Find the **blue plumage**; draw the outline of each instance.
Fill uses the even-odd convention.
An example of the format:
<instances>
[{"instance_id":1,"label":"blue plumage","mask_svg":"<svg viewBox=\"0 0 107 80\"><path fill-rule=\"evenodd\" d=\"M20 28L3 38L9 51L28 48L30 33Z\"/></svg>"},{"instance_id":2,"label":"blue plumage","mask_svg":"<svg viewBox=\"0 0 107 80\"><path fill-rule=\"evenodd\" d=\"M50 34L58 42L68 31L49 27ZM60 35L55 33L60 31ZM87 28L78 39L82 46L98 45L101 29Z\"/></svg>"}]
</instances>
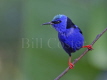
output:
<instances>
[{"instance_id":1,"label":"blue plumage","mask_svg":"<svg viewBox=\"0 0 107 80\"><path fill-rule=\"evenodd\" d=\"M70 57L71 55L71 53L76 52L74 51L78 50L83 46L84 40L83 36L80 32L78 28L72 28L68 30L67 33L58 33L58 36L63 48L69 55Z\"/></svg>"},{"instance_id":2,"label":"blue plumage","mask_svg":"<svg viewBox=\"0 0 107 80\"><path fill-rule=\"evenodd\" d=\"M84 38L82 34L82 32L79 27L74 24L67 16L63 15L56 15L51 22L44 23L43 25L52 25L53 27L54 28L55 28L58 33L58 35L59 41L60 41L63 48L68 54L69 56L68 64L70 69L72 69L74 66L75 65L71 63L71 53L72 53L80 49L81 48L87 47L89 50L93 48L92 47L91 45L83 46L84 44Z\"/></svg>"},{"instance_id":3,"label":"blue plumage","mask_svg":"<svg viewBox=\"0 0 107 80\"><path fill-rule=\"evenodd\" d=\"M60 41L63 48L69 55L70 57L71 55L71 53L76 52L74 51L78 50L83 46L84 42L84 38L82 34L82 30L81 32L80 28L77 27L67 16L63 15L59 15L55 16L51 22L45 23L42 25L50 24L57 30L58 34L59 41Z\"/></svg>"}]
</instances>

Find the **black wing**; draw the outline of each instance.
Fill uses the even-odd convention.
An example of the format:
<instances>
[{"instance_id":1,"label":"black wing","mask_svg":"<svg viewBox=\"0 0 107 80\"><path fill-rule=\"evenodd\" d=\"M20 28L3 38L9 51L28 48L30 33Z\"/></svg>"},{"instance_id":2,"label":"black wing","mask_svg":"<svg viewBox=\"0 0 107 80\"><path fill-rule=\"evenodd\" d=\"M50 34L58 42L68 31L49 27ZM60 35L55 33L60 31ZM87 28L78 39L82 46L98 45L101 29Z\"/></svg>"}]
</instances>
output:
<instances>
[{"instance_id":1,"label":"black wing","mask_svg":"<svg viewBox=\"0 0 107 80\"><path fill-rule=\"evenodd\" d=\"M78 27L79 30L81 34L83 34L80 28Z\"/></svg>"}]
</instances>

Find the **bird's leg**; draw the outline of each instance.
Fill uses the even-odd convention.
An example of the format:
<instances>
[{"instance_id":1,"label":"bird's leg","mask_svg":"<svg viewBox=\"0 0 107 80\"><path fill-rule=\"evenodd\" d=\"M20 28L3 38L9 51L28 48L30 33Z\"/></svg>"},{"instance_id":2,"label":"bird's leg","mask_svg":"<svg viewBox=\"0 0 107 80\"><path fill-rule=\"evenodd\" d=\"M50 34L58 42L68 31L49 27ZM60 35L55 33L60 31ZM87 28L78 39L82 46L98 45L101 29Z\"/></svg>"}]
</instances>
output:
<instances>
[{"instance_id":1,"label":"bird's leg","mask_svg":"<svg viewBox=\"0 0 107 80\"><path fill-rule=\"evenodd\" d=\"M85 45L87 46L82 46L82 48L88 48L90 50L94 49L92 47L92 45Z\"/></svg>"},{"instance_id":2,"label":"bird's leg","mask_svg":"<svg viewBox=\"0 0 107 80\"><path fill-rule=\"evenodd\" d=\"M73 69L74 65L75 64L71 63L71 57L70 55L68 62L69 68L72 69Z\"/></svg>"}]
</instances>

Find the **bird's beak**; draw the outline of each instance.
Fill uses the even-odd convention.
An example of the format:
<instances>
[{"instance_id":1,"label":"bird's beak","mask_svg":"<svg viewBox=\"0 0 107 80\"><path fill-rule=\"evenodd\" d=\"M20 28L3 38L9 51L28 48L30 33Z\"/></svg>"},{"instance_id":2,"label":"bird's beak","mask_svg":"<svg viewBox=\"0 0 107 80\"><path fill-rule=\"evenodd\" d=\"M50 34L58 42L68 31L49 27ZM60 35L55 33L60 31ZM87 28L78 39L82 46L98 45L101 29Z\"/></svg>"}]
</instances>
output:
<instances>
[{"instance_id":1,"label":"bird's beak","mask_svg":"<svg viewBox=\"0 0 107 80\"><path fill-rule=\"evenodd\" d=\"M54 23L50 22L46 22L48 23L44 23L41 25L52 25Z\"/></svg>"}]
</instances>

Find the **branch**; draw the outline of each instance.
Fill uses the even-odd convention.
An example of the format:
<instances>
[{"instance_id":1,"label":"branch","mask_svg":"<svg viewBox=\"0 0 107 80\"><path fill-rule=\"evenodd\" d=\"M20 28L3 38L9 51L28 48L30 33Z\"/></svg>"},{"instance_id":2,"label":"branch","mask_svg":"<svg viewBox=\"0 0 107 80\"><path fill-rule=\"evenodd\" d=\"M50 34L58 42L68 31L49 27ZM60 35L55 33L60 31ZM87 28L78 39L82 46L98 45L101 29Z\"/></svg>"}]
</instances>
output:
<instances>
[{"instance_id":1,"label":"branch","mask_svg":"<svg viewBox=\"0 0 107 80\"><path fill-rule=\"evenodd\" d=\"M106 29L96 36L96 37L90 45L92 45L93 46L98 39L107 31L107 27ZM73 64L76 64L88 51L91 51L87 49L78 57L78 58L73 61ZM58 80L63 76L70 70L69 67L65 69L59 76L54 79L54 80Z\"/></svg>"}]
</instances>

